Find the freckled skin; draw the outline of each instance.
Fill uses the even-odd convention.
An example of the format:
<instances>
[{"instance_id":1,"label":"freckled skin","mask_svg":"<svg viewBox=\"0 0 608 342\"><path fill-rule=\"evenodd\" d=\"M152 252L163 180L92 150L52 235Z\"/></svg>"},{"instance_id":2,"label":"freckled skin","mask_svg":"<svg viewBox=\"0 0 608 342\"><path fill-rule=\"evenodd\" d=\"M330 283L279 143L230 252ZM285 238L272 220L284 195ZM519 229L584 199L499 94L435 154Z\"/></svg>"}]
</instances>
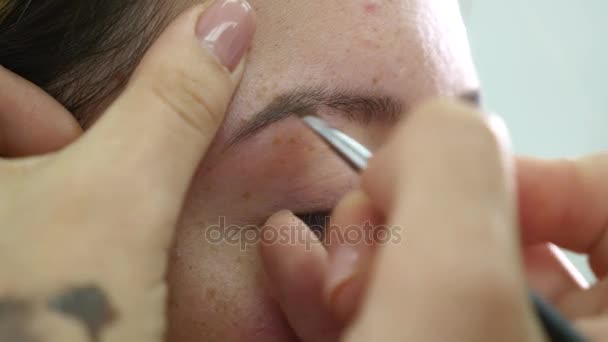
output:
<instances>
[{"instance_id":1,"label":"freckled skin","mask_svg":"<svg viewBox=\"0 0 608 342\"><path fill-rule=\"evenodd\" d=\"M210 301L214 300L217 294L217 291L213 288L211 288L206 291L206 299Z\"/></svg>"},{"instance_id":2,"label":"freckled skin","mask_svg":"<svg viewBox=\"0 0 608 342\"><path fill-rule=\"evenodd\" d=\"M170 293L168 341L173 342L220 341L293 341L294 336L267 288L256 248L241 249L238 245L209 243L204 234L223 217L228 225L261 225L268 216L281 209L289 209L302 213L330 208L340 196L357 185L358 177L295 119L279 123L239 145L228 148L226 143L240 126L275 97L283 92L300 87L325 86L391 96L403 102L405 109L431 96L449 95L477 87L477 81L455 0L250 0L257 12L259 24L242 83L231 104L225 123L195 177L179 223L168 274ZM381 145L391 128L378 124L362 126L332 117L333 123L374 150ZM176 0L178 10L199 2L194 0Z\"/></svg>"}]
</instances>

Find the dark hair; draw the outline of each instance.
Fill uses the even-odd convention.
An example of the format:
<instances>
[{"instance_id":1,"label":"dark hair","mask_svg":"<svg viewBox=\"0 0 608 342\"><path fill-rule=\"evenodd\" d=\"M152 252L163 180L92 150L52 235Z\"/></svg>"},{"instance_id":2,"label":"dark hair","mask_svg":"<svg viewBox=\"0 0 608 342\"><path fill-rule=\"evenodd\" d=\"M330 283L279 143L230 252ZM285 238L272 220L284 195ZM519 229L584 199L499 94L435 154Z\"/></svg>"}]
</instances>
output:
<instances>
[{"instance_id":1,"label":"dark hair","mask_svg":"<svg viewBox=\"0 0 608 342\"><path fill-rule=\"evenodd\" d=\"M88 114L120 88L160 29L166 18L165 4L171 1L157 0L0 0L0 65L40 86L64 105L82 122L87 122Z\"/></svg>"}]
</instances>

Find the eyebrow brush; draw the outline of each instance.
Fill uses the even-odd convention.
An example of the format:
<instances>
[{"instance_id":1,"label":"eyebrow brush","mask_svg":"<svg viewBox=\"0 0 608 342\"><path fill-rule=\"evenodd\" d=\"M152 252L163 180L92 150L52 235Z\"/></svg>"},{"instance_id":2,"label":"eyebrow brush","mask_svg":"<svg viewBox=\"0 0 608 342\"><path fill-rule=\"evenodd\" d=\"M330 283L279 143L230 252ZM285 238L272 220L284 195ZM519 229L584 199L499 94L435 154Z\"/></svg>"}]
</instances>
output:
<instances>
[{"instance_id":1,"label":"eyebrow brush","mask_svg":"<svg viewBox=\"0 0 608 342\"><path fill-rule=\"evenodd\" d=\"M352 168L356 171L360 173L365 170L372 155L368 149L354 139L339 130L332 127L319 117L311 115L301 115L300 117L305 124L315 133ZM586 341L557 310L539 296L530 291L529 296L541 324L550 341L563 342L579 342Z\"/></svg>"}]
</instances>

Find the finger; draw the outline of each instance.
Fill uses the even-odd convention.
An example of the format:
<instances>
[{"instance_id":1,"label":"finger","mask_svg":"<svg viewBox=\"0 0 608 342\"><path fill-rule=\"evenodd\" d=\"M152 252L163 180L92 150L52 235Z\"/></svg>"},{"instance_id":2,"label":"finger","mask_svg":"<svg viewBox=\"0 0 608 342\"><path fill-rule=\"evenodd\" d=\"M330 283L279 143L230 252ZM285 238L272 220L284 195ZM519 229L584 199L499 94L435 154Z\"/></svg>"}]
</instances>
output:
<instances>
[{"instance_id":1,"label":"finger","mask_svg":"<svg viewBox=\"0 0 608 342\"><path fill-rule=\"evenodd\" d=\"M374 254L379 243L376 238L382 234L389 234L385 232L378 232L382 219L365 194L359 190L344 197L336 207L331 218L331 223L328 229L326 242L330 263L325 283L325 292L328 305L334 316L343 322L348 323L357 313L361 299L365 290Z\"/></svg>"},{"instance_id":2,"label":"finger","mask_svg":"<svg viewBox=\"0 0 608 342\"><path fill-rule=\"evenodd\" d=\"M269 219L262 230L262 242L260 248L262 258L268 279L278 301L290 324L302 341L322 341L333 342L338 340L339 325L332 317L325 304L322 292L322 287L327 265L327 254L322 244L311 230L301 221L289 212L280 212Z\"/></svg>"},{"instance_id":3,"label":"finger","mask_svg":"<svg viewBox=\"0 0 608 342\"><path fill-rule=\"evenodd\" d=\"M523 240L527 243L535 243L550 242L567 249L590 255L590 264L599 277L605 276L608 266L608 237L606 233L608 225L608 211L605 204L608 200L608 183L605 176L608 172L608 154L604 153L575 160L547 161L529 158L519 158L517 162L517 170L520 216Z\"/></svg>"},{"instance_id":4,"label":"finger","mask_svg":"<svg viewBox=\"0 0 608 342\"><path fill-rule=\"evenodd\" d=\"M579 331L590 341L604 341L608 339L608 317L603 316L587 319L583 319L575 322L575 328Z\"/></svg>"},{"instance_id":5,"label":"finger","mask_svg":"<svg viewBox=\"0 0 608 342\"><path fill-rule=\"evenodd\" d=\"M71 114L60 104L37 86L0 66L0 156L10 158L37 155L55 151L63 147L77 138L81 132L81 128Z\"/></svg>"},{"instance_id":6,"label":"finger","mask_svg":"<svg viewBox=\"0 0 608 342\"><path fill-rule=\"evenodd\" d=\"M559 248L554 245L548 244L540 244L540 245L525 247L524 252L524 260L528 282L531 287L544 298L553 302L557 300L567 293L575 290L579 290L587 288L588 284L582 276Z\"/></svg>"},{"instance_id":7,"label":"finger","mask_svg":"<svg viewBox=\"0 0 608 342\"><path fill-rule=\"evenodd\" d=\"M554 302L556 306L564 316L571 320L576 320L597 317L607 314L608 308L608 300L607 296L608 290L608 280L602 280L591 288L587 290L573 290L565 293Z\"/></svg>"},{"instance_id":8,"label":"finger","mask_svg":"<svg viewBox=\"0 0 608 342\"><path fill-rule=\"evenodd\" d=\"M392 340L435 341L489 341L496 340L515 341L540 340L540 332L532 316L520 263L515 215L514 192L506 144L501 137L505 135L471 108L445 101L434 101L414 111L390 142L372 162L363 179L364 188L374 203L382 201L388 204L388 224L405 228L405 243L390 244L381 250L363 313L356 328L351 333L352 340L387 340L387 333L395 334Z\"/></svg>"},{"instance_id":9,"label":"finger","mask_svg":"<svg viewBox=\"0 0 608 342\"><path fill-rule=\"evenodd\" d=\"M243 70L243 58L252 39L255 23L253 10L245 0L215 0L208 7L196 6L177 18L158 39L145 56L123 93L109 108L91 131L66 155L66 159L79 161L79 170L114 191L121 191L120 196L128 201L140 201L142 194L165 201L164 206L177 209L178 205L169 199L181 200L194 171L215 135ZM107 166L117 166L120 172L111 172ZM137 175L137 182L132 178L124 175Z\"/></svg>"}]
</instances>

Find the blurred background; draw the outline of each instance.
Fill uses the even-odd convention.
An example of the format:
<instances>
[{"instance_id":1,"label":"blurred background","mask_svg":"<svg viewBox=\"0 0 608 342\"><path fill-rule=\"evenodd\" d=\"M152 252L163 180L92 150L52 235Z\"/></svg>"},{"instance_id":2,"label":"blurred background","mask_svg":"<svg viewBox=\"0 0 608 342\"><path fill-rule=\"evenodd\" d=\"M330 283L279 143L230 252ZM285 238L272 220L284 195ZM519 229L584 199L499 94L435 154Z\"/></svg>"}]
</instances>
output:
<instances>
[{"instance_id":1,"label":"blurred background","mask_svg":"<svg viewBox=\"0 0 608 342\"><path fill-rule=\"evenodd\" d=\"M608 1L602 0L573 1L569 0L462 0L463 13L468 27L471 44L483 88L485 106L505 118L511 132L516 153L545 157L569 157L608 149L608 92L604 83L608 80L608 23L605 18L608 11ZM593 279L584 257L568 254L587 279Z\"/></svg>"}]
</instances>

